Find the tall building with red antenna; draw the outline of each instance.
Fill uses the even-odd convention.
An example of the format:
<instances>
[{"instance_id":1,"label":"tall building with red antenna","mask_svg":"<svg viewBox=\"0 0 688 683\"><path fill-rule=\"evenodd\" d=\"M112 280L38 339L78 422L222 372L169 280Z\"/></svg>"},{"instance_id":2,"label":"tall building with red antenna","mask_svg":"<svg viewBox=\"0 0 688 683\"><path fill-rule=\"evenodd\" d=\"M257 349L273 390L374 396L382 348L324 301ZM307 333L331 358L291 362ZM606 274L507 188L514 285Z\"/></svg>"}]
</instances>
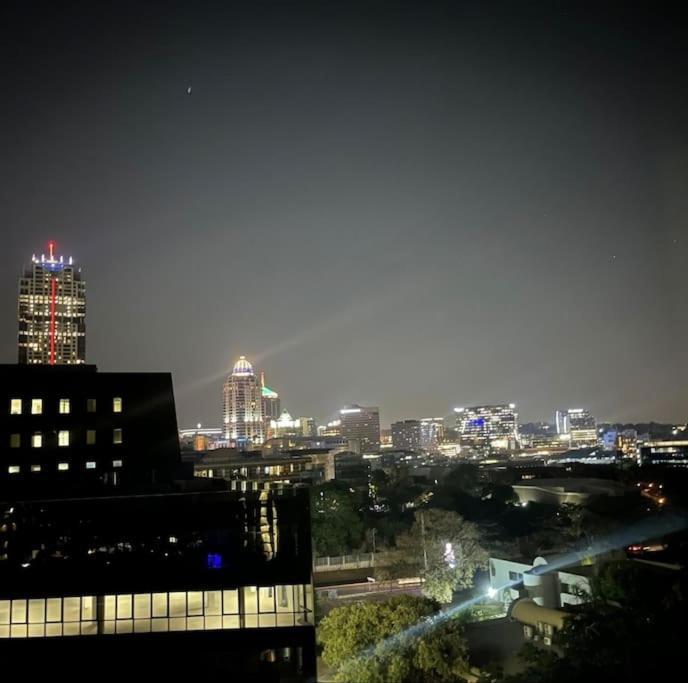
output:
<instances>
[{"instance_id":1,"label":"tall building with red antenna","mask_svg":"<svg viewBox=\"0 0 688 683\"><path fill-rule=\"evenodd\" d=\"M18 363L23 364L85 364L85 286L80 269L75 266L71 257L67 259L56 254L56 244L52 240L48 245L48 254L33 255L31 265L26 268L19 284L18 317Z\"/></svg>"}]
</instances>

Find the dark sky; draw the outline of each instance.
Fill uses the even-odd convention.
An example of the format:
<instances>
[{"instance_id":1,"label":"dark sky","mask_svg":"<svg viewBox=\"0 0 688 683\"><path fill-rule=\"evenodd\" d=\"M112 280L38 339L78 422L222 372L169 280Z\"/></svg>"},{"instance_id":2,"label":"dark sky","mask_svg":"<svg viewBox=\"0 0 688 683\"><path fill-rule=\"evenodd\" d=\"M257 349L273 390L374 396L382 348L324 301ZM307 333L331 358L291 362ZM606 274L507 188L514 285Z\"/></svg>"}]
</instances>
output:
<instances>
[{"instance_id":1,"label":"dark sky","mask_svg":"<svg viewBox=\"0 0 688 683\"><path fill-rule=\"evenodd\" d=\"M325 419L346 402L380 405L383 421L449 413L454 405L517 401L523 421L549 418L557 407L589 407L599 419L684 421L688 416L688 315L686 311L688 236L688 40L677 11L663 3L502 2L250 2L241 3L3 3L0 12L0 223L4 240L0 256L0 360L16 361L16 289L21 267L51 238L82 264L88 288L88 359L104 370L172 370L181 424L219 424L221 379L240 353L257 362L292 413Z\"/></svg>"}]
</instances>

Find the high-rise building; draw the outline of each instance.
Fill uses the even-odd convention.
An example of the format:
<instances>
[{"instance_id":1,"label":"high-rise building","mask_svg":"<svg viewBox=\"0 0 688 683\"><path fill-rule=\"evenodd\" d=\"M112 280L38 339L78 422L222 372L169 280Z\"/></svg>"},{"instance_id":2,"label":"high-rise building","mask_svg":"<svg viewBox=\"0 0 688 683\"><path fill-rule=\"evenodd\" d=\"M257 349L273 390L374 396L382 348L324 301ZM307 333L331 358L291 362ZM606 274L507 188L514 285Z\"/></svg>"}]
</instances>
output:
<instances>
[{"instance_id":1,"label":"high-rise building","mask_svg":"<svg viewBox=\"0 0 688 683\"><path fill-rule=\"evenodd\" d=\"M412 451L418 451L421 447L421 424L419 420L410 419L391 423L392 443L394 449Z\"/></svg>"},{"instance_id":2,"label":"high-rise building","mask_svg":"<svg viewBox=\"0 0 688 683\"><path fill-rule=\"evenodd\" d=\"M281 401L278 393L265 384L265 371L260 372L262 412L264 421L268 424L270 420L277 420L281 413Z\"/></svg>"},{"instance_id":3,"label":"high-rise building","mask_svg":"<svg viewBox=\"0 0 688 683\"><path fill-rule=\"evenodd\" d=\"M518 427L516 406L514 403L497 405L479 406L464 408L455 408L457 431L459 432L461 445L482 452L493 450L510 450L516 448L518 440Z\"/></svg>"},{"instance_id":4,"label":"high-rise building","mask_svg":"<svg viewBox=\"0 0 688 683\"><path fill-rule=\"evenodd\" d=\"M555 413L555 421L557 434L562 435L569 435L569 416L567 410L557 410Z\"/></svg>"},{"instance_id":5,"label":"high-rise building","mask_svg":"<svg viewBox=\"0 0 688 683\"><path fill-rule=\"evenodd\" d=\"M598 438L595 418L591 415L589 411L584 409L569 409L567 412L571 445L576 447L596 445Z\"/></svg>"},{"instance_id":6,"label":"high-rise building","mask_svg":"<svg viewBox=\"0 0 688 683\"><path fill-rule=\"evenodd\" d=\"M85 363L85 284L78 269L70 256L67 260L55 254L55 242L48 243L48 255L41 254L40 258L33 254L31 264L24 272L19 282L18 315L18 363L23 364L45 364L56 365Z\"/></svg>"},{"instance_id":7,"label":"high-rise building","mask_svg":"<svg viewBox=\"0 0 688 683\"><path fill-rule=\"evenodd\" d=\"M307 416L301 416L299 419L302 428L303 436L308 437L317 437L317 428L315 418Z\"/></svg>"},{"instance_id":8,"label":"high-rise building","mask_svg":"<svg viewBox=\"0 0 688 683\"><path fill-rule=\"evenodd\" d=\"M380 452L380 432L379 409L375 407L364 407L356 405L351 405L340 410L340 435L350 440L356 440L360 447L361 453Z\"/></svg>"},{"instance_id":9,"label":"high-rise building","mask_svg":"<svg viewBox=\"0 0 688 683\"><path fill-rule=\"evenodd\" d=\"M421 447L427 451L436 451L440 443L444 437L444 419L441 417L435 417L433 418L424 418L420 420L421 436Z\"/></svg>"},{"instance_id":10,"label":"high-rise building","mask_svg":"<svg viewBox=\"0 0 688 683\"><path fill-rule=\"evenodd\" d=\"M270 427L270 422L279 420L281 413L281 401L278 393L265 384L265 371L261 369L260 374L261 396L261 405L263 420L263 433L266 438L269 433Z\"/></svg>"},{"instance_id":11,"label":"high-rise building","mask_svg":"<svg viewBox=\"0 0 688 683\"><path fill-rule=\"evenodd\" d=\"M233 445L241 449L262 444L264 440L264 424L262 408L262 388L250 362L242 355L234 366L232 372L226 379L223 389L223 423L224 437Z\"/></svg>"}]
</instances>

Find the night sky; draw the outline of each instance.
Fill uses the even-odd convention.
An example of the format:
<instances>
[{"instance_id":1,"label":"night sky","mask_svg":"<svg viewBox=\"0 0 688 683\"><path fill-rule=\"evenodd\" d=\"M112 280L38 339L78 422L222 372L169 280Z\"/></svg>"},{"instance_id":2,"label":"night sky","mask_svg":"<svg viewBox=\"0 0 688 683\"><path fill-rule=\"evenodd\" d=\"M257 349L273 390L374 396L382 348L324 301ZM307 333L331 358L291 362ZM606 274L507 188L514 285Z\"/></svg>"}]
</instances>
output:
<instances>
[{"instance_id":1,"label":"night sky","mask_svg":"<svg viewBox=\"0 0 688 683\"><path fill-rule=\"evenodd\" d=\"M0 362L16 362L16 294L21 268L52 239L82 265L88 289L87 356L103 370L172 371L180 424L220 424L221 379L241 353L262 367L290 413L326 419L347 402L381 406L382 421L448 414L455 405L517 401L522 421L550 419L556 407L589 407L600 420L688 419L688 229L688 36L677 12L661 3L501 2L251 2L241 3L3 3L0 12L0 222L4 242L0 255Z\"/></svg>"}]
</instances>

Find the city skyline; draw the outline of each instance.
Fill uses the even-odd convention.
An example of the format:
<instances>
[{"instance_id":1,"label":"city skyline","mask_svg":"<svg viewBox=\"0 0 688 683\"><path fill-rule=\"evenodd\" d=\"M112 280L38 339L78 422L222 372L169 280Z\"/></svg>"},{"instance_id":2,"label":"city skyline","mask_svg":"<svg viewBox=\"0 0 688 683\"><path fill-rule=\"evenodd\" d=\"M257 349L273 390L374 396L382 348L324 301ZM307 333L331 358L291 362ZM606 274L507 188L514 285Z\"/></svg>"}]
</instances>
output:
<instances>
[{"instance_id":1,"label":"city skyline","mask_svg":"<svg viewBox=\"0 0 688 683\"><path fill-rule=\"evenodd\" d=\"M235 357L245 353L267 370L290 412L322 418L351 402L380 406L382 423L450 412L455 406L517 402L523 420L550 419L554 408L583 405L602 421L686 421L688 368L684 225L686 172L680 151L686 140L685 56L670 12L645 16L644 8L578 7L559 13L546 3L505 9L499 19L476 3L428 4L300 6L262 8L186 9L169 2L161 15L122 3L116 11L48 7L39 13L13 5L3 16L14 29L4 44L8 101L2 117L2 223L6 232L2 261L0 357L8 363L16 358L16 281L32 252L52 238L82 266L88 286L88 360L104 370L172 370L181 424L215 424L220 386Z\"/></svg>"},{"instance_id":2,"label":"city skyline","mask_svg":"<svg viewBox=\"0 0 688 683\"><path fill-rule=\"evenodd\" d=\"M41 268L44 263L47 269L56 264L62 269L62 258L54 255L57 245L54 240L49 240L47 244L48 255L42 254L39 256L32 254L31 260L32 266L35 272L36 267ZM260 401L263 411L265 411L265 402L266 396L274 396L275 400L279 401L278 394L265 385L265 370L263 369L256 376L256 391L260 392L260 387L262 387L263 400ZM22 316L26 315L23 311L27 305L24 301L25 296L24 289L27 287L26 282L31 270L24 270L24 276L20 281L20 291L19 308L20 326ZM530 420L521 420L520 423L541 421L556 425L558 410L550 411L550 415ZM321 418L322 412L316 413L319 417L315 419L324 423L340 414L342 410L335 408L328 413L324 419ZM418 416L412 417L408 417L391 419L387 422L381 421L381 425L383 424L392 425L396 422L407 420L417 420L422 418ZM464 407L453 407L447 414L443 416L445 420L451 422L451 418L459 411L463 411ZM224 387L223 392L226 392L226 382L236 369L237 366L235 362L233 366L224 376L222 383ZM603 422L630 422L653 421L662 422L662 420L653 420L645 418L641 420L603 420ZM212 419L204 422L190 422L187 424L196 424L213 425L216 423ZM64 263L71 272L73 259L70 257ZM237 363L246 363L246 357L242 355L237 358ZM222 410L223 415L227 411L226 404L227 399L223 397L223 402L225 406ZM217 423L226 425L226 420L223 416ZM485 406L492 406L499 405L498 403L484 403ZM81 278L81 272L79 268L78 273L79 281ZM582 409L567 409L576 412ZM21 355L22 346L20 341L19 347ZM680 421L673 421L677 424L684 424ZM39 278L42 278L42 271L40 271ZM253 371L251 367L251 374L253 377ZM41 362L36 360L31 362ZM82 297L82 306L84 305ZM45 361L49 364L51 361ZM554 420L551 419L554 414Z\"/></svg>"}]
</instances>

